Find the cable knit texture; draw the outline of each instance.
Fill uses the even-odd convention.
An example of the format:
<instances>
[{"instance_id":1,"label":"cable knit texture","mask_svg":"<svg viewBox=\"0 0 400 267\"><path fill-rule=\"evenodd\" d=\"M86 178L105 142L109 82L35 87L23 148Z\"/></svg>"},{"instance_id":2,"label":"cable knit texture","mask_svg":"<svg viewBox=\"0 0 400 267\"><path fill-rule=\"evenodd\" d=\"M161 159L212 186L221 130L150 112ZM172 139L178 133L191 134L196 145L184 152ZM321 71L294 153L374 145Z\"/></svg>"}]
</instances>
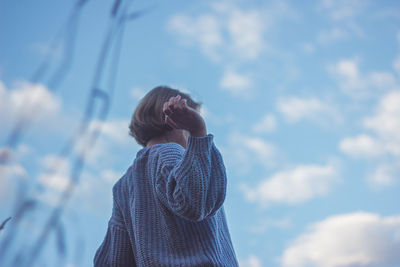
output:
<instances>
[{"instance_id":1,"label":"cable knit texture","mask_svg":"<svg viewBox=\"0 0 400 267\"><path fill-rule=\"evenodd\" d=\"M139 151L133 164L126 173L113 187L113 210L104 241L98 249L94 259L94 266L138 266L142 267L165 266L214 266L233 267L238 266L227 225L223 207L226 191L226 176L225 169L221 155L213 143L213 135L202 137L189 137L186 150L180 145L175 143L159 144L144 148Z\"/></svg>"}]
</instances>

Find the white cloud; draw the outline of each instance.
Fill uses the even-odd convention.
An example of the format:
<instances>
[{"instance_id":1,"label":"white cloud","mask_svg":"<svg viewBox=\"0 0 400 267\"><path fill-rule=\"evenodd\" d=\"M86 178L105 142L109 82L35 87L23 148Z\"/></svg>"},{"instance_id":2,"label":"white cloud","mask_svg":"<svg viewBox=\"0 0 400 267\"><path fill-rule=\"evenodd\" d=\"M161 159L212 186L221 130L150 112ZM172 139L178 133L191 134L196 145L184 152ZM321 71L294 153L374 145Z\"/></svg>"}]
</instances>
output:
<instances>
[{"instance_id":1,"label":"white cloud","mask_svg":"<svg viewBox=\"0 0 400 267\"><path fill-rule=\"evenodd\" d=\"M46 195L48 192L46 191L52 191L58 193L60 193L67 189L70 183L70 178L69 173L64 173L60 171L56 172L58 173L42 173L39 177L39 183L45 188L46 192L45 191ZM54 203L53 201L50 202Z\"/></svg>"},{"instance_id":2,"label":"white cloud","mask_svg":"<svg viewBox=\"0 0 400 267\"><path fill-rule=\"evenodd\" d=\"M274 145L263 139L258 137L244 135L236 132L233 133L228 136L228 147L220 148L224 154L224 160L234 169L238 172L243 174L247 173L256 165L260 165L264 167L271 167L275 165L278 157L279 157L279 153Z\"/></svg>"},{"instance_id":3,"label":"white cloud","mask_svg":"<svg viewBox=\"0 0 400 267\"><path fill-rule=\"evenodd\" d=\"M331 73L337 80L342 91L353 97L362 98L366 96L367 92L367 88L366 82L361 76L358 65L358 61L351 59L343 59L334 64L329 66L328 68Z\"/></svg>"},{"instance_id":4,"label":"white cloud","mask_svg":"<svg viewBox=\"0 0 400 267\"><path fill-rule=\"evenodd\" d=\"M251 188L247 185L241 185L241 188L247 200L251 202L257 202L262 206L267 206L273 204L291 204L291 205L305 202L313 198L328 194L332 187L339 181L338 168L333 164L329 164L324 166L318 165L300 165L293 168L281 171L274 174L257 185Z\"/></svg>"},{"instance_id":5,"label":"white cloud","mask_svg":"<svg viewBox=\"0 0 400 267\"><path fill-rule=\"evenodd\" d=\"M261 162L265 162L267 161L273 156L274 150L273 146L267 142L260 138L254 137L246 137L242 136L241 138L243 146L254 153L256 157L258 157Z\"/></svg>"},{"instance_id":6,"label":"white cloud","mask_svg":"<svg viewBox=\"0 0 400 267\"><path fill-rule=\"evenodd\" d=\"M268 164L267 162L274 156L275 150L274 146L268 142L260 138L256 137L246 136L241 134L237 134L233 133L229 138L231 143L239 146L243 149L250 153L253 161L255 155L257 160L258 159L260 163Z\"/></svg>"},{"instance_id":7,"label":"white cloud","mask_svg":"<svg viewBox=\"0 0 400 267\"><path fill-rule=\"evenodd\" d=\"M382 217L376 214L363 212L354 212L356 213L343 214L329 217L308 227L306 232L297 237L285 250L281 259L283 267L312 267L310 266L320 267L371 266L396 266L400 265L400 221L400 216L394 216Z\"/></svg>"},{"instance_id":8,"label":"white cloud","mask_svg":"<svg viewBox=\"0 0 400 267\"><path fill-rule=\"evenodd\" d=\"M41 159L41 164L45 171L39 175L38 181L46 190L50 190L59 193L65 190L69 183L70 179L70 163L68 159L55 155L47 155Z\"/></svg>"},{"instance_id":9,"label":"white cloud","mask_svg":"<svg viewBox=\"0 0 400 267\"><path fill-rule=\"evenodd\" d=\"M359 60L355 59L342 59L335 63L328 66L328 69L331 74L336 80L341 90L346 94L356 99L365 99L373 96L377 96L379 92L391 90L397 87L396 81L392 73L381 71L373 71L366 73L362 73L359 68Z\"/></svg>"},{"instance_id":10,"label":"white cloud","mask_svg":"<svg viewBox=\"0 0 400 267\"><path fill-rule=\"evenodd\" d=\"M376 157L382 155L384 151L382 145L379 141L374 138L370 136L365 134L361 134L353 138L345 138L341 141L339 146L341 151L349 155L356 157Z\"/></svg>"},{"instance_id":11,"label":"white cloud","mask_svg":"<svg viewBox=\"0 0 400 267\"><path fill-rule=\"evenodd\" d=\"M277 102L277 108L279 112L281 112L287 121L292 123L297 122L303 119L308 119L323 124L330 123L333 121L340 122L340 117L337 111L333 108L332 104L323 101L315 97L307 98L302 98L294 96L281 97Z\"/></svg>"},{"instance_id":12,"label":"white cloud","mask_svg":"<svg viewBox=\"0 0 400 267\"><path fill-rule=\"evenodd\" d=\"M35 84L25 81L14 82L11 87L7 88L0 80L0 123L2 127L3 134L7 134L11 132L11 128L17 126L16 122L22 122L23 131L22 136L24 138L26 130L29 130L29 135L35 139L42 139L45 137L51 138L55 137L57 138L69 136L78 123L76 116L78 116L77 110L72 110L62 113L62 100L45 86L41 84Z\"/></svg>"},{"instance_id":13,"label":"white cloud","mask_svg":"<svg viewBox=\"0 0 400 267\"><path fill-rule=\"evenodd\" d=\"M254 255L250 255L247 259L243 260L239 260L239 265L242 267L262 267L262 265L261 261L258 257Z\"/></svg>"},{"instance_id":14,"label":"white cloud","mask_svg":"<svg viewBox=\"0 0 400 267\"><path fill-rule=\"evenodd\" d=\"M212 60L217 61L225 60L232 61L232 59L240 60L256 60L266 48L268 43L266 39L268 33L272 25L283 18L294 17L294 11L287 4L279 2L268 7L254 8L244 8L239 6L235 3L226 1L218 1L211 3L209 10L199 15L180 14L172 16L168 23L168 29L179 36L182 41L187 44L199 46L202 51Z\"/></svg>"},{"instance_id":15,"label":"white cloud","mask_svg":"<svg viewBox=\"0 0 400 267\"><path fill-rule=\"evenodd\" d=\"M341 151L351 156L359 158L374 158L377 162L376 169L372 173L367 175L367 181L372 188L379 188L391 186L399 181L395 178L400 174L400 165L396 163L400 160L400 138L399 134L400 130L400 91L390 91L384 95L380 100L374 115L363 119L363 125L365 129L370 131L374 134L369 134L363 133L355 137L349 137L342 139L339 145Z\"/></svg>"},{"instance_id":16,"label":"white cloud","mask_svg":"<svg viewBox=\"0 0 400 267\"><path fill-rule=\"evenodd\" d=\"M400 91L392 91L383 95L377 107L376 112L372 117L366 117L363 121L364 128L374 132L374 136L362 134L354 138L346 138L341 141L340 146L341 150L346 153L355 156L377 156L383 154L387 154L398 157L400 156L400 137L398 133L400 132Z\"/></svg>"},{"instance_id":17,"label":"white cloud","mask_svg":"<svg viewBox=\"0 0 400 267\"><path fill-rule=\"evenodd\" d=\"M77 186L71 179L70 173L71 169L71 165L70 161L66 158L55 155L48 155L43 157L40 161L42 168L42 172L39 173L37 181L40 189L33 193L33 197L50 206L57 205L59 202L61 194L71 186Z\"/></svg>"},{"instance_id":18,"label":"white cloud","mask_svg":"<svg viewBox=\"0 0 400 267\"><path fill-rule=\"evenodd\" d=\"M380 101L375 116L364 119L364 124L365 128L369 129L376 133L381 140L386 144L385 146L388 151L394 155L400 156L400 92L399 90L389 92L382 97Z\"/></svg>"},{"instance_id":19,"label":"white cloud","mask_svg":"<svg viewBox=\"0 0 400 267\"><path fill-rule=\"evenodd\" d=\"M276 124L277 124L275 116L272 114L266 114L262 119L262 120L257 123L253 126L253 131L256 133L268 133L273 131L276 130Z\"/></svg>"},{"instance_id":20,"label":"white cloud","mask_svg":"<svg viewBox=\"0 0 400 267\"><path fill-rule=\"evenodd\" d=\"M0 120L11 122L21 115L26 118L32 119L40 116L43 120L52 116L59 111L61 104L60 100L51 93L44 85L38 84L34 84L24 81L15 83L12 89L7 89L4 84L0 80Z\"/></svg>"},{"instance_id":21,"label":"white cloud","mask_svg":"<svg viewBox=\"0 0 400 267\"><path fill-rule=\"evenodd\" d=\"M249 75L243 75L233 71L226 71L223 76L220 82L220 87L225 90L229 91L231 93L236 96L249 97L251 92L250 91L251 88L253 83L252 80Z\"/></svg>"},{"instance_id":22,"label":"white cloud","mask_svg":"<svg viewBox=\"0 0 400 267\"><path fill-rule=\"evenodd\" d=\"M349 59L345 59L338 62L337 61L336 68L337 72L347 78L353 80L359 77L359 71L358 62L355 60Z\"/></svg>"}]
</instances>

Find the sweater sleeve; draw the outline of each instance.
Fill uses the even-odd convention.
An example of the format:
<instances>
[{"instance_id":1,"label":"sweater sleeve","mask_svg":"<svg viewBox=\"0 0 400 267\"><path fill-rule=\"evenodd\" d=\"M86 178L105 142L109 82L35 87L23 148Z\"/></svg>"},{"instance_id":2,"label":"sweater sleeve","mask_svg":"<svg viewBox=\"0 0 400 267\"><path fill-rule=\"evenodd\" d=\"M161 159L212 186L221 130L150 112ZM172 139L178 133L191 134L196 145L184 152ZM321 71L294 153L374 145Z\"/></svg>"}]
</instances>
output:
<instances>
[{"instance_id":1,"label":"sweater sleeve","mask_svg":"<svg viewBox=\"0 0 400 267\"><path fill-rule=\"evenodd\" d=\"M211 134L204 137L189 137L186 151L178 145L168 147L160 152L159 165L160 174L158 175L156 183L156 191L161 202L177 215L192 221L200 221L214 215L222 205L225 199L227 182L225 169L222 158L220 153L213 143L213 137Z\"/></svg>"},{"instance_id":2,"label":"sweater sleeve","mask_svg":"<svg viewBox=\"0 0 400 267\"><path fill-rule=\"evenodd\" d=\"M132 250L128 233L125 227L121 210L116 199L117 197L117 188L118 187L114 186L113 191L113 208L112 215L110 219L108 224L108 228L104 240L98 249L95 255L94 260L94 267L111 266L116 266L120 267L125 266L136 266Z\"/></svg>"}]
</instances>

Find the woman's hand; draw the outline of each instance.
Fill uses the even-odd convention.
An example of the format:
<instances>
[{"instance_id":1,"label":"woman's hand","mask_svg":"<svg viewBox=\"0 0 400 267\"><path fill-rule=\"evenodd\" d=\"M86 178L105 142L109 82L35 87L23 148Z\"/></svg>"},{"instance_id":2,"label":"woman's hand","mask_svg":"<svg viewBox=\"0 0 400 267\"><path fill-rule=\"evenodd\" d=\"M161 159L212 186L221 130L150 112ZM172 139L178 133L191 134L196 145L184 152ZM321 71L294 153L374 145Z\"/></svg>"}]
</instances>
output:
<instances>
[{"instance_id":1,"label":"woman's hand","mask_svg":"<svg viewBox=\"0 0 400 267\"><path fill-rule=\"evenodd\" d=\"M163 107L163 111L165 115L165 122L170 126L175 129L180 129L187 130L191 136L206 136L207 132L206 127L204 120L198 111L188 106L186 99L181 99L181 95L179 95L170 98L169 101L165 102Z\"/></svg>"}]
</instances>

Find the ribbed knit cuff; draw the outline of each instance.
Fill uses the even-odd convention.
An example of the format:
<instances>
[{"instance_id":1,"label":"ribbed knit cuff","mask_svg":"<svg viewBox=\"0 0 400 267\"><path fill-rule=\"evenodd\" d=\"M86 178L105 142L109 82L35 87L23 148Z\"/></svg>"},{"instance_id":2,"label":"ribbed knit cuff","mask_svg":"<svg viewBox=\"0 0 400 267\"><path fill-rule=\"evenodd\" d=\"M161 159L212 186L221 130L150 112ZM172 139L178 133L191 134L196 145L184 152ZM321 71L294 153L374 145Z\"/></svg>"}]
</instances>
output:
<instances>
[{"instance_id":1,"label":"ribbed knit cuff","mask_svg":"<svg viewBox=\"0 0 400 267\"><path fill-rule=\"evenodd\" d=\"M213 136L212 134L208 134L208 135L201 137L197 137L189 136L188 141L186 148L186 150L191 152L194 153L199 153L208 152L210 149L213 143Z\"/></svg>"}]
</instances>

